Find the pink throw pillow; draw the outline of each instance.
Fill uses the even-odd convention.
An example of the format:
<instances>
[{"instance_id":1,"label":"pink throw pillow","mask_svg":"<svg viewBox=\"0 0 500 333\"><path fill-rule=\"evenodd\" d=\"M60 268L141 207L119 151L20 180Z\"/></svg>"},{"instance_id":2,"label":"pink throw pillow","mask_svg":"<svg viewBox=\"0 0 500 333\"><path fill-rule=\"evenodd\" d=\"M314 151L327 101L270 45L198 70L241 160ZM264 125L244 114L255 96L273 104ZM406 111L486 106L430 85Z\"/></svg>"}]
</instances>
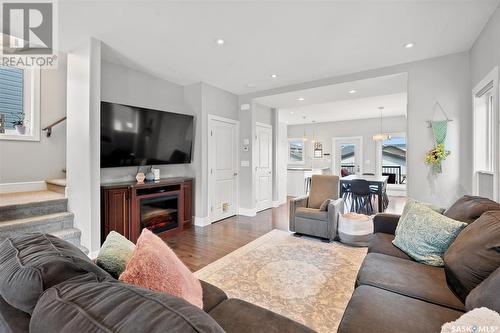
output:
<instances>
[{"instance_id":1,"label":"pink throw pillow","mask_svg":"<svg viewBox=\"0 0 500 333\"><path fill-rule=\"evenodd\" d=\"M166 243L148 229L144 228L137 242L136 247L129 262L128 263L124 272L120 276L118 280L131 284L146 288L154 291L163 292L182 298L196 306L203 309L203 301L202 288L199 281L167 245Z\"/></svg>"}]
</instances>

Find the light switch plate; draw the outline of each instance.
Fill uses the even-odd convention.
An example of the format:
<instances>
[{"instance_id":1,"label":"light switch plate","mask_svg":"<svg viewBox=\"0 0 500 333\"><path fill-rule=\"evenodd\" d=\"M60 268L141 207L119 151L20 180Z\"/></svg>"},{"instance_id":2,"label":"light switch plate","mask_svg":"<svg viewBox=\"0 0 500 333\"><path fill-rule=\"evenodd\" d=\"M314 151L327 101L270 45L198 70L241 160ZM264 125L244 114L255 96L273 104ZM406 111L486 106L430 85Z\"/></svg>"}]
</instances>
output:
<instances>
[{"instance_id":1,"label":"light switch plate","mask_svg":"<svg viewBox=\"0 0 500 333\"><path fill-rule=\"evenodd\" d=\"M249 145L250 143L249 139L247 138L246 137L243 141L243 145Z\"/></svg>"},{"instance_id":2,"label":"light switch plate","mask_svg":"<svg viewBox=\"0 0 500 333\"><path fill-rule=\"evenodd\" d=\"M241 162L241 166L244 167L249 167L250 165L248 160L242 160Z\"/></svg>"}]
</instances>

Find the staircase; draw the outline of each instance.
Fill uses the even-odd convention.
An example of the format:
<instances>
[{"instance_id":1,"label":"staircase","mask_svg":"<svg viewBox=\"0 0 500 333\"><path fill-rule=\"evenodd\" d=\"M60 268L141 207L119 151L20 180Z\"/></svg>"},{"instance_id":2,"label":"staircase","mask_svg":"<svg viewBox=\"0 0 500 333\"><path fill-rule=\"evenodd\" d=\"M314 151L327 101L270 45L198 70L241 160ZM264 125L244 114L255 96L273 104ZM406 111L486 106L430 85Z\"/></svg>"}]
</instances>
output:
<instances>
[{"instance_id":1,"label":"staircase","mask_svg":"<svg viewBox=\"0 0 500 333\"><path fill-rule=\"evenodd\" d=\"M34 192L28 192L0 194L0 242L14 233L33 232L37 232L48 233L65 240L75 245L87 254L89 251L80 244L81 231L74 227L74 214L67 211L67 200L63 194L51 191L38 191Z\"/></svg>"}]
</instances>

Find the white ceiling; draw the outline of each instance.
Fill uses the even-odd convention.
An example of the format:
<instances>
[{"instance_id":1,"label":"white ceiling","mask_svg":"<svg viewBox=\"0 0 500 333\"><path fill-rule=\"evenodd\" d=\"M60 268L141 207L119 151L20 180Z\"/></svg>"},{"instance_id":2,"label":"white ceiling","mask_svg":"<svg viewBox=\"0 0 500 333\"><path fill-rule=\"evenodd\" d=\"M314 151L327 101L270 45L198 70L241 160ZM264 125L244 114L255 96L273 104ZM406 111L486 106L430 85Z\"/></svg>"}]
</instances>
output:
<instances>
[{"instance_id":1,"label":"white ceiling","mask_svg":"<svg viewBox=\"0 0 500 333\"><path fill-rule=\"evenodd\" d=\"M317 122L317 123L324 122L377 118L381 117L379 107L384 107L382 117L399 116L406 116L407 102L407 93L396 93L398 94L384 95L355 99L343 100L327 103L307 105L302 107L284 108L279 110L279 116L280 122L284 122L290 125Z\"/></svg>"},{"instance_id":2,"label":"white ceiling","mask_svg":"<svg viewBox=\"0 0 500 333\"><path fill-rule=\"evenodd\" d=\"M389 95L407 92L407 73L385 76L319 87L256 98L254 101L260 104L279 109L301 107L312 104L317 104L356 99L384 95ZM354 94L349 92L355 90ZM304 100L297 100L300 98Z\"/></svg>"},{"instance_id":3,"label":"white ceiling","mask_svg":"<svg viewBox=\"0 0 500 333\"><path fill-rule=\"evenodd\" d=\"M60 0L59 5L59 44L62 51L69 51L90 36L100 39L132 66L180 84L187 84L203 81L238 94L267 89L300 82L423 59L468 50L498 4L498 0L448 0L434 1L412 0L390 1L363 0L357 1L202 1L85 1ZM221 37L227 41L223 47L216 46L215 39ZM409 41L416 43L415 48L407 49L402 46ZM273 73L279 74L275 80L269 76Z\"/></svg>"}]
</instances>

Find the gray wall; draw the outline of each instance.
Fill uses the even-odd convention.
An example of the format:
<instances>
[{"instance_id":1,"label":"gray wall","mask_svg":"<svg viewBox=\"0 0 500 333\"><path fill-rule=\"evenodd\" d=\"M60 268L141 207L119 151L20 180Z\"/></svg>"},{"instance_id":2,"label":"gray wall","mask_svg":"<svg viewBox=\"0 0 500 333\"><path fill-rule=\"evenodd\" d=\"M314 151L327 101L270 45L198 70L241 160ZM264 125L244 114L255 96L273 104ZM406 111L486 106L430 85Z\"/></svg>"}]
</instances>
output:
<instances>
[{"instance_id":1,"label":"gray wall","mask_svg":"<svg viewBox=\"0 0 500 333\"><path fill-rule=\"evenodd\" d=\"M256 122L272 125L273 123L273 117L272 110L270 107L260 104L256 103Z\"/></svg>"},{"instance_id":2,"label":"gray wall","mask_svg":"<svg viewBox=\"0 0 500 333\"><path fill-rule=\"evenodd\" d=\"M447 206L464 193L471 193L472 173L472 146L470 140L472 133L470 117L471 103L471 80L469 68L469 52L463 52L455 54L409 63L297 84L240 96L240 103L248 103L254 98L334 84L400 73L408 73L408 109L407 113L408 157L408 195L420 200ZM424 162L424 157L427 151L433 147L433 140L431 132L427 127L426 121L433 118L435 102L439 102L454 121L450 123L447 144L451 154L443 165L443 175L433 176Z\"/></svg>"},{"instance_id":3,"label":"gray wall","mask_svg":"<svg viewBox=\"0 0 500 333\"><path fill-rule=\"evenodd\" d=\"M292 125L288 126L288 138L299 138L303 136L305 127L306 134L309 139L306 144L306 162L305 167L330 167L332 155L326 156L322 159L313 159L312 152L313 152L311 139L314 131L315 139L323 144L323 153L332 154L332 137L340 137L363 136L363 172L376 172L376 142L372 140L372 136L380 132L380 119L375 118L373 119L366 119L320 123L303 125ZM397 117L387 117L383 119L384 132L394 133L395 132L406 132L406 127L407 119L403 116Z\"/></svg>"},{"instance_id":4,"label":"gray wall","mask_svg":"<svg viewBox=\"0 0 500 333\"><path fill-rule=\"evenodd\" d=\"M54 127L51 138L45 137L45 132L41 132L40 142L28 141L0 141L0 184L5 183L40 181L50 178L60 178L65 176L62 171L66 166L66 123L64 122ZM41 129L66 115L66 83L67 63L65 53L60 53L58 59L58 68L54 70L41 70L40 79L40 105L41 121Z\"/></svg>"},{"instance_id":5,"label":"gray wall","mask_svg":"<svg viewBox=\"0 0 500 333\"><path fill-rule=\"evenodd\" d=\"M101 68L101 99L105 101L145 107L179 113L190 114L194 114L192 110L187 107L184 101L184 87L133 69L123 66L103 61ZM119 168L111 168L101 169L101 182L107 182L133 179L137 172L137 167L123 167ZM159 166L162 177L189 176L194 176L194 172L190 165L183 164L177 165ZM142 170L146 171L147 167Z\"/></svg>"},{"instance_id":6,"label":"gray wall","mask_svg":"<svg viewBox=\"0 0 500 333\"><path fill-rule=\"evenodd\" d=\"M470 51L470 62L472 82L472 87L479 83L483 77L484 77L495 67L500 65L500 5L493 14L476 41Z\"/></svg>"},{"instance_id":7,"label":"gray wall","mask_svg":"<svg viewBox=\"0 0 500 333\"><path fill-rule=\"evenodd\" d=\"M147 107L179 113L195 115L195 137L192 164L154 166L160 169L161 177L187 176L195 178L195 219L202 219L208 216L208 176L207 172L208 158L207 152L208 148L208 114L238 120L239 116L238 109L238 97L233 94L219 88L203 83L198 83L187 86L181 86L173 83L124 66L103 61L101 72L101 96L104 101ZM101 182L129 180L134 178L137 171L135 167L101 169Z\"/></svg>"}]
</instances>

